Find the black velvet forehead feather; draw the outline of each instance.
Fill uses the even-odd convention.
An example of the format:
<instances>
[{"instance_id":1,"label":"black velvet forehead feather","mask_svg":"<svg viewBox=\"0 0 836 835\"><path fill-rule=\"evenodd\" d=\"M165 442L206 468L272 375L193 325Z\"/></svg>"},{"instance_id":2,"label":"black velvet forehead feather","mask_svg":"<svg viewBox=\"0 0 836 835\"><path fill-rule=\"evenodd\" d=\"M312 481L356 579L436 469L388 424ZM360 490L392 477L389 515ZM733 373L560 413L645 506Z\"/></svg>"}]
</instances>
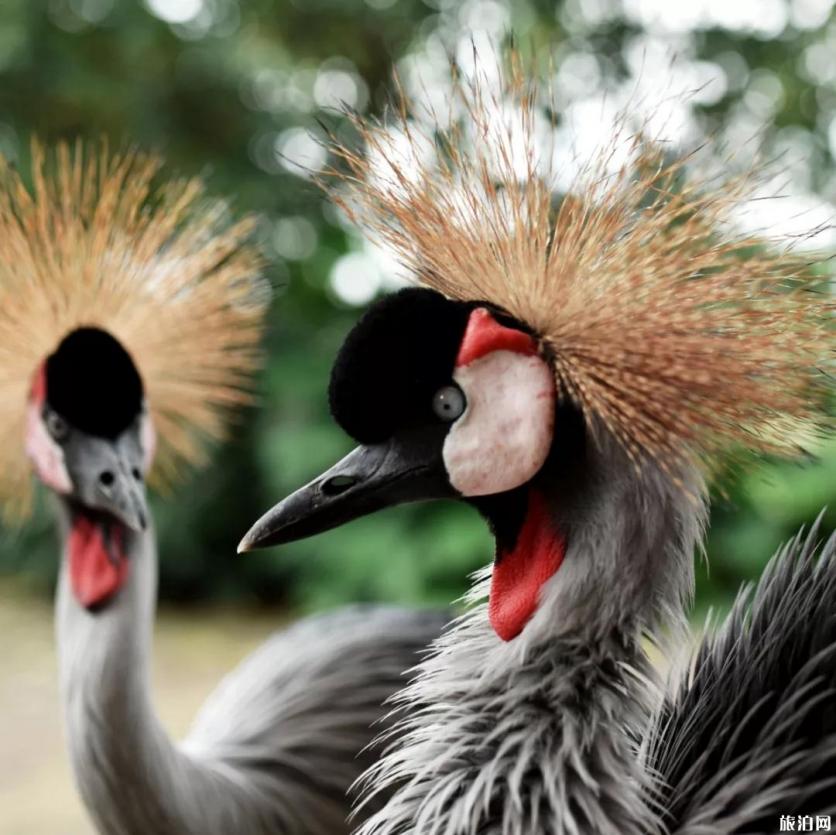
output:
<instances>
[{"instance_id":1,"label":"black velvet forehead feather","mask_svg":"<svg viewBox=\"0 0 836 835\"><path fill-rule=\"evenodd\" d=\"M107 332L94 327L83 327L72 332L64 338L54 353L46 360L46 401L53 410L77 429L88 434L115 440L141 413L143 399L143 385L136 366L125 348Z\"/></svg>"},{"instance_id":2,"label":"black velvet forehead feather","mask_svg":"<svg viewBox=\"0 0 836 835\"><path fill-rule=\"evenodd\" d=\"M437 389L450 382L469 315L475 304L449 300L436 291L423 288L408 288L381 299L369 309L349 334L340 350L332 371L329 392L330 407L334 418L345 431L360 443L376 443L387 439L399 428L432 417L432 397Z\"/></svg>"}]
</instances>

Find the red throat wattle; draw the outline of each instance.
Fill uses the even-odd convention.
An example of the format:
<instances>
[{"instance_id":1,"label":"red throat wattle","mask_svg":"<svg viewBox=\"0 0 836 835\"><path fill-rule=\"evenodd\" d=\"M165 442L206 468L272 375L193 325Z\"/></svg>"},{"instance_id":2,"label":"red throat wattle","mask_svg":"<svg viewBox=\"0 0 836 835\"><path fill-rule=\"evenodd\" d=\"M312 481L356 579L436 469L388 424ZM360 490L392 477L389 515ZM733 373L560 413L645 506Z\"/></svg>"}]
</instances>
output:
<instances>
[{"instance_id":1,"label":"red throat wattle","mask_svg":"<svg viewBox=\"0 0 836 835\"><path fill-rule=\"evenodd\" d=\"M69 568L72 588L78 602L86 608L92 609L105 603L117 593L127 579L129 564L124 549L124 529L115 521L93 520L79 513L74 518L68 544Z\"/></svg>"},{"instance_id":2,"label":"red throat wattle","mask_svg":"<svg viewBox=\"0 0 836 835\"><path fill-rule=\"evenodd\" d=\"M529 495L527 511L513 550L499 552L493 569L489 601L489 619L498 636L505 641L509 641L519 635L536 610L541 590L546 581L553 576L562 564L566 548L565 538L555 528L548 515L545 500L539 492L532 490Z\"/></svg>"}]
</instances>

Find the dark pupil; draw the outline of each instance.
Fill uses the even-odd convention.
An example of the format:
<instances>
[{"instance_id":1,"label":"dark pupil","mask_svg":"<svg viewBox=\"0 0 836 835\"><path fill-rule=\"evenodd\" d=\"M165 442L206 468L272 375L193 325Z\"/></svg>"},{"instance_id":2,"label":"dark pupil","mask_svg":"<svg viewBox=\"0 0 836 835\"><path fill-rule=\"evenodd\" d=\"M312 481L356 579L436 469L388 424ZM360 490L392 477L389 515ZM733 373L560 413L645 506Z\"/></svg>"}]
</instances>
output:
<instances>
[{"instance_id":1,"label":"dark pupil","mask_svg":"<svg viewBox=\"0 0 836 835\"><path fill-rule=\"evenodd\" d=\"M56 414L47 410L45 417L47 427L50 434L55 441L61 441L67 433L66 432L67 427L62 418L61 418Z\"/></svg>"}]
</instances>

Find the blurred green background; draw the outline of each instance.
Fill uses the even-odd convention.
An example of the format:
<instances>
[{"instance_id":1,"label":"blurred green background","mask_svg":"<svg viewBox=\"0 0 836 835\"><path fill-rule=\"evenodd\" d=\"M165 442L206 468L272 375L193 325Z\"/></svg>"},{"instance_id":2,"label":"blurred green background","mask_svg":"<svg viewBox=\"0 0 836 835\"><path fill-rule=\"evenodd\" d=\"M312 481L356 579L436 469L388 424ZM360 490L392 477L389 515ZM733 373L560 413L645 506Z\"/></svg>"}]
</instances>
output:
<instances>
[{"instance_id":1,"label":"blurred green background","mask_svg":"<svg viewBox=\"0 0 836 835\"><path fill-rule=\"evenodd\" d=\"M448 55L465 56L474 43L512 28L524 48L547 48L556 58L555 86L568 124L633 86L675 103L666 117L683 140L711 134L732 145L759 136L768 155L782 154L789 198L770 221L791 231L832 219L832 200L836 199L836 23L831 0L694 0L686 5L655 0L570 0L566 3L426 0L5 0L0 8L0 150L25 163L30 139L105 135L163 152L175 172L206 175L213 191L230 196L235 209L261 215L259 233L276 290L258 408L242 415L211 469L155 503L161 538L161 596L169 601L242 600L303 609L331 606L344 600L449 601L463 590L467 573L489 559L491 545L482 524L468 508L441 505L400 508L275 552L236 559L234 545L259 512L346 452L351 444L328 419L325 392L332 357L362 307L389 282L392 271L385 258L347 229L304 172L323 164L320 121L341 130L336 109L342 103L376 113L388 99L393 66L421 96L441 95ZM710 571L700 567L700 605L726 601L744 579L756 576L775 546L829 503L828 526L836 521L836 447L818 449L819 461L760 467L732 486L715 505L708 549ZM14 576L18 593L50 594L57 564L50 517L42 508L23 532L3 532L0 572ZM677 88L693 91L684 105Z\"/></svg>"},{"instance_id":2,"label":"blurred green background","mask_svg":"<svg viewBox=\"0 0 836 835\"><path fill-rule=\"evenodd\" d=\"M333 354L365 304L392 282L393 270L386 256L345 227L305 174L323 164L320 121L342 130L336 109L343 102L362 111L380 112L390 94L392 69L397 67L408 89L431 103L443 99L448 55L467 61L471 48L512 28L524 49L544 49L554 56L560 125L575 123L580 136L600 140L607 124L599 115L638 88L679 139L691 143L711 134L735 149L761 146L766 155L781 157L786 198L758 221L788 234L833 221L836 195L836 21L832 0L365 0L1 0L0 5L0 152L26 164L30 138L108 137L162 152L176 172L205 175L214 193L229 195L236 210L260 215L259 235L276 291L258 407L242 415L210 469L154 502L161 538L161 613L156 637L157 704L168 727L179 733L220 674L283 618L349 600L450 601L464 589L468 572L490 559L491 540L475 513L453 504L394 509L306 542L243 558L234 556L239 537L263 510L346 452L351 444L331 423L326 408L326 385ZM22 531L0 531L0 719L0 833L88 833L62 758L49 605L58 559L49 513L42 506ZM714 504L707 556L698 566L698 618L709 605L725 606L743 580L756 577L776 545L829 504L826 526L836 525L836 444L817 448L814 461L763 465L723 488ZM834 246L833 230L824 229L815 244Z\"/></svg>"}]
</instances>

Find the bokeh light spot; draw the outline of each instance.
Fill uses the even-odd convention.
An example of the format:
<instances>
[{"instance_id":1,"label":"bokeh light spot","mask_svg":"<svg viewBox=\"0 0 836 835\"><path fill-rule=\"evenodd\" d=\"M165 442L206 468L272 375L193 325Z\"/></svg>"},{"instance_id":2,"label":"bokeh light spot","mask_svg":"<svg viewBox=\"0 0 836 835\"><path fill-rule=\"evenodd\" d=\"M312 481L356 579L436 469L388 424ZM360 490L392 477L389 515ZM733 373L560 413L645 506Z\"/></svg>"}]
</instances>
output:
<instances>
[{"instance_id":1,"label":"bokeh light spot","mask_svg":"<svg viewBox=\"0 0 836 835\"><path fill-rule=\"evenodd\" d=\"M308 258L315 252L318 242L318 235L315 227L308 219L300 216L291 216L278 219L275 225L272 240L273 248L279 256L288 260L303 260Z\"/></svg>"},{"instance_id":2,"label":"bokeh light spot","mask_svg":"<svg viewBox=\"0 0 836 835\"><path fill-rule=\"evenodd\" d=\"M322 136L309 129L296 127L285 130L278 135L274 148L275 153L280 164L288 171L302 177L310 177L316 174L325 164L327 157L327 153Z\"/></svg>"},{"instance_id":3,"label":"bokeh light spot","mask_svg":"<svg viewBox=\"0 0 836 835\"><path fill-rule=\"evenodd\" d=\"M173 24L182 24L194 20L202 11L204 4L203 0L145 0L145 5L152 14L165 22Z\"/></svg>"},{"instance_id":4,"label":"bokeh light spot","mask_svg":"<svg viewBox=\"0 0 836 835\"><path fill-rule=\"evenodd\" d=\"M332 268L329 281L331 288L337 297L345 303L354 306L363 306L369 303L381 288L382 280L381 272L374 258L364 252L350 252L337 259Z\"/></svg>"}]
</instances>

